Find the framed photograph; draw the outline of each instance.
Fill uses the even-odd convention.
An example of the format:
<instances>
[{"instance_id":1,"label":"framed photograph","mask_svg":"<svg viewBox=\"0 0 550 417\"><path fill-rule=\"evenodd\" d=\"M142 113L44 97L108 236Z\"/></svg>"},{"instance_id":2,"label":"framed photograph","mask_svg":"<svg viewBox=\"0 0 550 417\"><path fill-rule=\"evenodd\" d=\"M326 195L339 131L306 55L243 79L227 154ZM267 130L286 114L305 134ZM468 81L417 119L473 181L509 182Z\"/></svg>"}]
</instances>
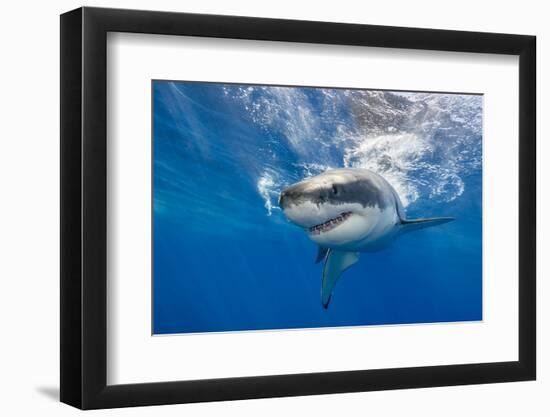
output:
<instances>
[{"instance_id":1,"label":"framed photograph","mask_svg":"<svg viewBox=\"0 0 550 417\"><path fill-rule=\"evenodd\" d=\"M535 37L531 36L82 7L61 16L61 402L87 409L533 380L536 374Z\"/></svg>"}]
</instances>

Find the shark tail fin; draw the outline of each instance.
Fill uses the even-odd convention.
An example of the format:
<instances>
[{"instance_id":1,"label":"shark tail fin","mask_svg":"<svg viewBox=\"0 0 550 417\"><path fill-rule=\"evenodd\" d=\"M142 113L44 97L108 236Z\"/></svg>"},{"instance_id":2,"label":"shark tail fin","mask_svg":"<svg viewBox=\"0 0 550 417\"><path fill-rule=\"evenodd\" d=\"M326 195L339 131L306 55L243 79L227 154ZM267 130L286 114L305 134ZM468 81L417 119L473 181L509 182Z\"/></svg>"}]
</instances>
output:
<instances>
[{"instance_id":1,"label":"shark tail fin","mask_svg":"<svg viewBox=\"0 0 550 417\"><path fill-rule=\"evenodd\" d=\"M343 272L354 264L359 260L359 253L355 252L336 251L329 248L328 254L325 259L325 262L323 270L323 274L321 292L321 301L324 308L327 309L331 298L334 287L338 279Z\"/></svg>"},{"instance_id":2,"label":"shark tail fin","mask_svg":"<svg viewBox=\"0 0 550 417\"><path fill-rule=\"evenodd\" d=\"M425 228L444 224L454 220L454 218L450 217L437 217L435 218L427 218L411 219L407 219L401 220L401 224L403 227L403 232L405 232L424 229Z\"/></svg>"}]
</instances>

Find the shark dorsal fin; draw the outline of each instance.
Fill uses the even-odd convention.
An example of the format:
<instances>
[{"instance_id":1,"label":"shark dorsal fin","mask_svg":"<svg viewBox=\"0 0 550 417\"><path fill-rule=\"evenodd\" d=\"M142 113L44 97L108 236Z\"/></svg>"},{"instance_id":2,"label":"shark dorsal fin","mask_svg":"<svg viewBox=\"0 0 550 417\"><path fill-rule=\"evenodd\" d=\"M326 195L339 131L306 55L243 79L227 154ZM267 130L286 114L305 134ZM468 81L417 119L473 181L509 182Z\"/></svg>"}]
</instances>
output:
<instances>
[{"instance_id":1,"label":"shark dorsal fin","mask_svg":"<svg viewBox=\"0 0 550 417\"><path fill-rule=\"evenodd\" d=\"M343 272L359 260L359 252L348 252L329 249L326 258L323 271L323 275L321 291L321 301L324 308L328 308L334 287L338 279Z\"/></svg>"}]
</instances>

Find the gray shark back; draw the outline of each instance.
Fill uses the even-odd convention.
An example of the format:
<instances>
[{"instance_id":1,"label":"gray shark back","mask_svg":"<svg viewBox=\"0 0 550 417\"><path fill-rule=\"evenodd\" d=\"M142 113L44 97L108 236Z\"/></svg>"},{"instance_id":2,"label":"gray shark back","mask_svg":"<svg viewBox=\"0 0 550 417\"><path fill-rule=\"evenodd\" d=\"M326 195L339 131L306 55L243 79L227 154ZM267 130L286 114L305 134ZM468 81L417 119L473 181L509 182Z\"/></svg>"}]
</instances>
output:
<instances>
[{"instance_id":1,"label":"gray shark back","mask_svg":"<svg viewBox=\"0 0 550 417\"><path fill-rule=\"evenodd\" d=\"M389 206L393 206L397 204L402 207L400 200L392 186L381 176L373 172L366 169L354 168L342 168L329 171L326 174L339 176L343 178L343 182L342 187L345 189L341 199L345 202L359 203L364 207L377 207L382 210Z\"/></svg>"}]
</instances>

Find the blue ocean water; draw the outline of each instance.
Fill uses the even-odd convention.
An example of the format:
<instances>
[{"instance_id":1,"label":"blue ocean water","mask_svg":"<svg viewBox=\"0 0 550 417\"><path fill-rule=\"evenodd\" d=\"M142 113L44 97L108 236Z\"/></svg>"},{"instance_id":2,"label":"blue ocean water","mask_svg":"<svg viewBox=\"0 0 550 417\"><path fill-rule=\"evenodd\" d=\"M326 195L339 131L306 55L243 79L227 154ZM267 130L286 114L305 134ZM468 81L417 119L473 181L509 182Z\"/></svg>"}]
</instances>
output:
<instances>
[{"instance_id":1,"label":"blue ocean water","mask_svg":"<svg viewBox=\"0 0 550 417\"><path fill-rule=\"evenodd\" d=\"M482 320L482 96L295 87L282 87L190 82L153 81L153 226L153 333L158 334L465 321ZM337 167L364 167L381 174L395 187L404 204L408 217L453 216L456 221L401 236L388 248L377 253L363 253L359 262L344 273L337 284L328 310L320 302L322 264L314 264L317 248L300 229L287 222L277 204L279 190L306 177Z\"/></svg>"}]
</instances>

